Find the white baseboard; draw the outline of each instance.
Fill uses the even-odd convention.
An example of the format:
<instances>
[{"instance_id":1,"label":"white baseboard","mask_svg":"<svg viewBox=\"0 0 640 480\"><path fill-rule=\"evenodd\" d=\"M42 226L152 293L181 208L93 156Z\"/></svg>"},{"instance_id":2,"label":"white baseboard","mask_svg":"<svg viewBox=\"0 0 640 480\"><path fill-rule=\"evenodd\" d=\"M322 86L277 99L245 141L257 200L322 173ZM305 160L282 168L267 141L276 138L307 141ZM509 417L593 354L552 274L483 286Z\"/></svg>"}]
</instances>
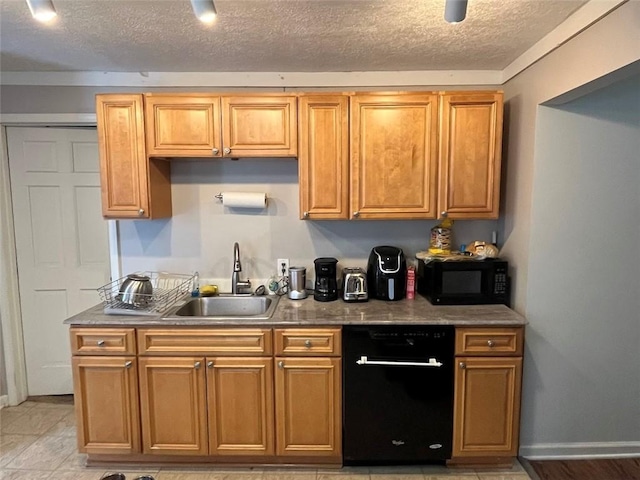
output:
<instances>
[{"instance_id":1,"label":"white baseboard","mask_svg":"<svg viewBox=\"0 0 640 480\"><path fill-rule=\"evenodd\" d=\"M638 442L601 442L579 443L557 443L526 445L521 445L519 451L519 456L526 458L527 460L578 459L611 458L640 457L640 441Z\"/></svg>"},{"instance_id":2,"label":"white baseboard","mask_svg":"<svg viewBox=\"0 0 640 480\"><path fill-rule=\"evenodd\" d=\"M8 406L8 395L4 395L0 396L0 409L4 407Z\"/></svg>"}]
</instances>

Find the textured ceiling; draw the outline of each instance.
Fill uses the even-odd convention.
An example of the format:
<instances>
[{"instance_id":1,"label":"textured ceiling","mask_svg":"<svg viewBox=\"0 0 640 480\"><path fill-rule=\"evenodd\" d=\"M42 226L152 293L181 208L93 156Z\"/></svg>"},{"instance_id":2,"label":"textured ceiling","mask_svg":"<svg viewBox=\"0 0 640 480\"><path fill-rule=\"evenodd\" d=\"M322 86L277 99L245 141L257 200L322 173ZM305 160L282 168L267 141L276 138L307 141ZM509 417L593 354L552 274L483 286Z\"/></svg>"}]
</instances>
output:
<instances>
[{"instance_id":1,"label":"textured ceiling","mask_svg":"<svg viewBox=\"0 0 640 480\"><path fill-rule=\"evenodd\" d=\"M52 25L41 25L33 19L24 0L0 0L0 70L5 71L100 71L123 72L314 72L460 70L501 70L585 4L587 0L470 0L466 20L453 26L443 20L444 0L215 0L219 19L211 26L203 25L194 17L189 0L53 0L59 16Z\"/></svg>"}]
</instances>

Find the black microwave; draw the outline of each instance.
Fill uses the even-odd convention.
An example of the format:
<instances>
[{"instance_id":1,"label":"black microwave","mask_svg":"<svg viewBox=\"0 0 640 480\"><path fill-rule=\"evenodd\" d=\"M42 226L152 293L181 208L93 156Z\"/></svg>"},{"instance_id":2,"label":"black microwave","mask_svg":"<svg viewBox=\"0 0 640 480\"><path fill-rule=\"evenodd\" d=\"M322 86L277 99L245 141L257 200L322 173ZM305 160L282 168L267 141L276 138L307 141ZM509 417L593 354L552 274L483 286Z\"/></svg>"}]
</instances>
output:
<instances>
[{"instance_id":1,"label":"black microwave","mask_svg":"<svg viewBox=\"0 0 640 480\"><path fill-rule=\"evenodd\" d=\"M419 260L417 274L417 291L424 296L434 305L503 304L510 306L510 279L508 273L508 262L497 259L474 260L446 261L429 261Z\"/></svg>"}]
</instances>

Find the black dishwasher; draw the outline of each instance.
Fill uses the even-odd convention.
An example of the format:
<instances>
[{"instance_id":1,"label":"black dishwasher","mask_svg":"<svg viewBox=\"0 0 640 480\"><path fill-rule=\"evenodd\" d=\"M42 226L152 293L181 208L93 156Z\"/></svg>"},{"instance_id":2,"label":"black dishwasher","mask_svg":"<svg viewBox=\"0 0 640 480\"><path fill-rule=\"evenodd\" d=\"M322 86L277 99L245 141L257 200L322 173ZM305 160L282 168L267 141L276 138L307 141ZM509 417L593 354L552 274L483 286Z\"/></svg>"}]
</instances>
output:
<instances>
[{"instance_id":1,"label":"black dishwasher","mask_svg":"<svg viewBox=\"0 0 640 480\"><path fill-rule=\"evenodd\" d=\"M380 465L442 463L451 457L453 424L454 350L455 333L453 326L361 326L344 325L343 331L343 460L345 465Z\"/></svg>"}]
</instances>

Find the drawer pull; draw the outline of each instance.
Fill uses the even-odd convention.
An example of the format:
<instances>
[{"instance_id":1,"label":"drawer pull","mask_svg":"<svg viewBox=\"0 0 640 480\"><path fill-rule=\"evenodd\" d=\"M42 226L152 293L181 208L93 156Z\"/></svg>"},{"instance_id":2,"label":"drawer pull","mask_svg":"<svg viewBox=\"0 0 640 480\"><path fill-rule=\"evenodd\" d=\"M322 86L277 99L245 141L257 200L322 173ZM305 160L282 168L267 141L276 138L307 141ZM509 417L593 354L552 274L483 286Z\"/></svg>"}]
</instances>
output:
<instances>
[{"instance_id":1,"label":"drawer pull","mask_svg":"<svg viewBox=\"0 0 640 480\"><path fill-rule=\"evenodd\" d=\"M126 367L124 368L131 368L132 364L132 361L126 361L124 366Z\"/></svg>"},{"instance_id":2,"label":"drawer pull","mask_svg":"<svg viewBox=\"0 0 640 480\"><path fill-rule=\"evenodd\" d=\"M105 346L105 341L103 340L98 340L97 342L97 346L101 347Z\"/></svg>"},{"instance_id":3,"label":"drawer pull","mask_svg":"<svg viewBox=\"0 0 640 480\"><path fill-rule=\"evenodd\" d=\"M194 368L197 369L195 370L200 369L201 365L201 363L202 362L198 361L196 363L195 361Z\"/></svg>"},{"instance_id":4,"label":"drawer pull","mask_svg":"<svg viewBox=\"0 0 640 480\"><path fill-rule=\"evenodd\" d=\"M280 369L284 369L284 363L283 361L279 361L278 364L278 368Z\"/></svg>"},{"instance_id":5,"label":"drawer pull","mask_svg":"<svg viewBox=\"0 0 640 480\"><path fill-rule=\"evenodd\" d=\"M460 361L459 366L461 369L465 369L466 368L466 364L465 362L461 362Z\"/></svg>"},{"instance_id":6,"label":"drawer pull","mask_svg":"<svg viewBox=\"0 0 640 480\"><path fill-rule=\"evenodd\" d=\"M306 348L310 348L312 347L312 343L311 340L305 340L304 345Z\"/></svg>"},{"instance_id":7,"label":"drawer pull","mask_svg":"<svg viewBox=\"0 0 640 480\"><path fill-rule=\"evenodd\" d=\"M207 367L209 368L213 368L214 364L213 361L209 361L208 363L207 361Z\"/></svg>"},{"instance_id":8,"label":"drawer pull","mask_svg":"<svg viewBox=\"0 0 640 480\"><path fill-rule=\"evenodd\" d=\"M493 347L495 346L495 342L492 340L488 340L487 343L488 347L492 348Z\"/></svg>"}]
</instances>

